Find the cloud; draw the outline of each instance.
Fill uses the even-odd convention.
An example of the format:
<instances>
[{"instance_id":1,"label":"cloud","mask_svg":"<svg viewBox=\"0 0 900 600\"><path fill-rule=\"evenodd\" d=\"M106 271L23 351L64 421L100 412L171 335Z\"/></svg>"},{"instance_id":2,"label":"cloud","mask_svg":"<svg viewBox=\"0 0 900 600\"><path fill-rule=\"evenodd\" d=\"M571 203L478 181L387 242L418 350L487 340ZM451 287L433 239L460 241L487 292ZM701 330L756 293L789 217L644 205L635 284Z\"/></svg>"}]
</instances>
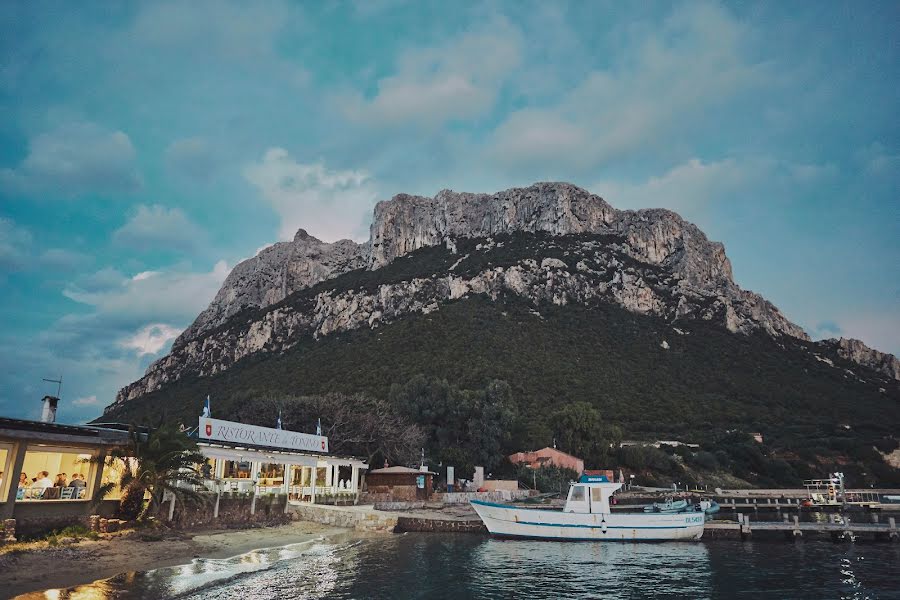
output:
<instances>
[{"instance_id":1,"label":"cloud","mask_svg":"<svg viewBox=\"0 0 900 600\"><path fill-rule=\"evenodd\" d=\"M22 269L27 265L28 255L32 239L31 233L27 229L20 226L10 219L0 217L0 271L14 271Z\"/></svg>"},{"instance_id":2,"label":"cloud","mask_svg":"<svg viewBox=\"0 0 900 600\"><path fill-rule=\"evenodd\" d=\"M635 25L621 28L622 40L610 66L603 70L593 70L577 85L567 91L553 106L537 108L530 107L511 112L492 134L486 154L489 158L510 169L558 166L585 170L631 154L647 146L658 143L676 129L691 132L691 125L705 116L708 108L764 83L769 73L768 67L745 57L743 51L748 33L742 25L722 8L711 4L691 4L678 9L658 27Z\"/></svg>"},{"instance_id":3,"label":"cloud","mask_svg":"<svg viewBox=\"0 0 900 600\"><path fill-rule=\"evenodd\" d=\"M438 126L448 121L470 119L486 113L495 103L499 92L504 82L521 63L523 42L521 32L505 18L497 17L490 23L455 36L450 41L434 47L415 47L402 52L397 59L394 74L378 80L375 95L369 99L358 93L349 93L339 100L346 115L354 120L381 125L413 124L430 127Z\"/></svg>"},{"instance_id":4,"label":"cloud","mask_svg":"<svg viewBox=\"0 0 900 600\"><path fill-rule=\"evenodd\" d=\"M180 208L169 208L159 205L138 205L137 210L129 220L113 234L113 240L117 245L130 247L141 251L156 248L190 251L195 248L205 240L206 236L205 232L192 222Z\"/></svg>"},{"instance_id":5,"label":"cloud","mask_svg":"<svg viewBox=\"0 0 900 600\"><path fill-rule=\"evenodd\" d=\"M639 182L604 181L591 185L590 189L617 207L632 209L661 207L688 213L696 212L713 203L725 203L738 201L763 191L770 194L785 191L796 191L821 182L833 176L835 170L831 165L797 164L781 163L770 158L746 157L740 159L728 158L716 161L707 161L697 158L692 158L671 168L661 175L656 175ZM760 188L760 182L765 182L765 188Z\"/></svg>"},{"instance_id":6,"label":"cloud","mask_svg":"<svg viewBox=\"0 0 900 600\"><path fill-rule=\"evenodd\" d=\"M138 356L151 355L155 355L161 351L168 343L176 338L182 330L162 323L156 323L144 326L132 336L127 338L121 342L122 346L127 349L136 351Z\"/></svg>"},{"instance_id":7,"label":"cloud","mask_svg":"<svg viewBox=\"0 0 900 600\"><path fill-rule=\"evenodd\" d=\"M281 219L279 238L285 240L292 239L298 229L302 226L313 235L327 241L347 238L360 237L359 227L374 204L377 197L374 185L366 171L349 171L329 170L323 163L303 164L293 160L285 149L271 148L265 154L261 161L250 164L244 170L244 177L251 183L256 186Z\"/></svg>"},{"instance_id":8,"label":"cloud","mask_svg":"<svg viewBox=\"0 0 900 600\"><path fill-rule=\"evenodd\" d=\"M144 272L130 278L112 269L104 269L64 288L63 295L72 300L93 307L102 317L142 326L149 323L187 324L204 309L213 298L230 270L224 261L218 261L211 271L197 273L176 268L170 270Z\"/></svg>"},{"instance_id":9,"label":"cloud","mask_svg":"<svg viewBox=\"0 0 900 600\"><path fill-rule=\"evenodd\" d=\"M92 407L99 406L100 402L95 394L90 396L82 397L76 399L72 401L72 405L78 407Z\"/></svg>"},{"instance_id":10,"label":"cloud","mask_svg":"<svg viewBox=\"0 0 900 600\"><path fill-rule=\"evenodd\" d=\"M93 257L77 251L59 248L49 248L40 253L36 253L33 236L29 230L18 225L10 219L0 217L0 271L8 272L41 269L53 271L63 271L81 268L91 263Z\"/></svg>"},{"instance_id":11,"label":"cloud","mask_svg":"<svg viewBox=\"0 0 900 600\"><path fill-rule=\"evenodd\" d=\"M192 137L178 140L169 145L165 152L165 161L168 169L177 175L199 181L207 181L216 169L218 161L213 148L207 140L201 137Z\"/></svg>"},{"instance_id":12,"label":"cloud","mask_svg":"<svg viewBox=\"0 0 900 600\"><path fill-rule=\"evenodd\" d=\"M0 170L0 182L26 193L54 192L69 197L85 193L122 193L133 192L141 188L141 179L135 164L136 152L128 136L123 131L108 131L93 123L80 122L67 124L52 131L37 135L30 140L28 154L17 168Z\"/></svg>"}]
</instances>

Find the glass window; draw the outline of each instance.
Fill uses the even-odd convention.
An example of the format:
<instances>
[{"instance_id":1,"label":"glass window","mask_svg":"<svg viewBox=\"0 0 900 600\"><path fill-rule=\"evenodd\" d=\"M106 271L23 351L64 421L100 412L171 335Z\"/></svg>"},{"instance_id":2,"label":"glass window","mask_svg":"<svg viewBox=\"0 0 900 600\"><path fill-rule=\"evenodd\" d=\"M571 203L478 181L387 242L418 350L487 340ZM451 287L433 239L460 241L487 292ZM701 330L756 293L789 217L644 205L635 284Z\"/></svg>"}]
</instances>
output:
<instances>
[{"instance_id":1,"label":"glass window","mask_svg":"<svg viewBox=\"0 0 900 600\"><path fill-rule=\"evenodd\" d=\"M7 485L9 477L7 475L8 470L10 465L7 464L11 453L11 446L4 445L0 445L0 502L5 502L7 498L7 492L8 488Z\"/></svg>"},{"instance_id":2,"label":"glass window","mask_svg":"<svg viewBox=\"0 0 900 600\"><path fill-rule=\"evenodd\" d=\"M88 462L92 455L77 449L63 448L56 449L41 447L40 451L27 449L25 456L17 494L17 501L82 500L89 498L88 488L91 466Z\"/></svg>"},{"instance_id":3,"label":"glass window","mask_svg":"<svg viewBox=\"0 0 900 600\"><path fill-rule=\"evenodd\" d=\"M103 498L110 500L117 500L121 499L122 490L120 484L121 477L125 470L126 466L121 459L116 459L112 465L108 464L104 464L101 482L104 485L113 484L112 489ZM126 459L131 469L135 469L136 459L130 457Z\"/></svg>"},{"instance_id":4,"label":"glass window","mask_svg":"<svg viewBox=\"0 0 900 600\"><path fill-rule=\"evenodd\" d=\"M592 502L597 503L602 502L603 498L602 494L602 490L596 487L591 489L591 498Z\"/></svg>"},{"instance_id":5,"label":"glass window","mask_svg":"<svg viewBox=\"0 0 900 600\"><path fill-rule=\"evenodd\" d=\"M261 464L259 472L259 485L281 485L284 481L285 464L270 463L269 464Z\"/></svg>"},{"instance_id":6,"label":"glass window","mask_svg":"<svg viewBox=\"0 0 900 600\"><path fill-rule=\"evenodd\" d=\"M574 486L572 492L571 497L571 501L576 502L583 502L585 499L585 490L584 486Z\"/></svg>"},{"instance_id":7,"label":"glass window","mask_svg":"<svg viewBox=\"0 0 900 600\"><path fill-rule=\"evenodd\" d=\"M249 479L251 476L251 462L225 461L223 473L223 478L228 479Z\"/></svg>"}]
</instances>

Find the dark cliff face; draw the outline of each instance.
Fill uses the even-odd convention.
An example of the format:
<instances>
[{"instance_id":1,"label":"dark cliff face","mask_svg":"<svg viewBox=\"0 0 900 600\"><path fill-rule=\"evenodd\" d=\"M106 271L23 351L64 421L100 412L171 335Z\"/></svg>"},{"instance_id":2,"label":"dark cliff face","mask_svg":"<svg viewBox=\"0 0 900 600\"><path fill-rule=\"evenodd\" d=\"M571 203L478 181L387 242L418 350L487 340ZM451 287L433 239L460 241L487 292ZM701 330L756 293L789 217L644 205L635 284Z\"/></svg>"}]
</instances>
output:
<instances>
[{"instance_id":1,"label":"dark cliff face","mask_svg":"<svg viewBox=\"0 0 900 600\"><path fill-rule=\"evenodd\" d=\"M601 198L568 183L541 183L489 195L442 191L433 198L402 195L376 205L370 240L362 245L345 239L329 245L300 230L293 241L274 245L234 268L211 304L175 342L171 354L153 363L143 378L120 391L115 403L130 401L189 375L203 377L221 372L249 356L282 351L311 336L316 339L342 331L383 326L406 315L436 311L446 302L478 294L493 298L510 293L535 303L548 301L561 305L600 301L616 303L633 312L668 319L701 319L717 323L735 333L759 333L808 340L806 334L763 298L736 285L722 244L709 241L697 227L668 210L617 211Z\"/></svg>"}]
</instances>

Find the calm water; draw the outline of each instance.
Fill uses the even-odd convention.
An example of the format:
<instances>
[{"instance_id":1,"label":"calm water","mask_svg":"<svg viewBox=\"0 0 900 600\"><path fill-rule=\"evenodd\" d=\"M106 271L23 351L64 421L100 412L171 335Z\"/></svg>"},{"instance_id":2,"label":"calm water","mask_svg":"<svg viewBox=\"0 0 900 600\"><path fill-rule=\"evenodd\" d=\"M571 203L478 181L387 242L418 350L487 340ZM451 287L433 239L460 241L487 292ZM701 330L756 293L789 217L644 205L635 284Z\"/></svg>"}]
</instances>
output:
<instances>
[{"instance_id":1,"label":"calm water","mask_svg":"<svg viewBox=\"0 0 900 600\"><path fill-rule=\"evenodd\" d=\"M711 541L702 543L604 544L496 540L472 534L403 534L339 544L321 541L250 553L227 560L197 560L186 566L123 575L87 586L30 595L26 598L83 599L147 599L174 598L198 599L366 598L679 598L900 599L900 544L838 544L811 540L793 545L778 541L764 542Z\"/></svg>"}]
</instances>

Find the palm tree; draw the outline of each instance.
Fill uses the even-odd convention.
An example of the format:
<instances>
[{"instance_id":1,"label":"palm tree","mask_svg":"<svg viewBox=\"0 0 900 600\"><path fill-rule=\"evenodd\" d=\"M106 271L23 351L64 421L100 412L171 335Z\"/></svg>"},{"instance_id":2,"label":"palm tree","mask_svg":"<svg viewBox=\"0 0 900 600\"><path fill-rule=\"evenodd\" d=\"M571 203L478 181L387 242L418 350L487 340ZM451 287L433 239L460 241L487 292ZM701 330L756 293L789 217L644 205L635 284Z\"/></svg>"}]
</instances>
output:
<instances>
[{"instance_id":1,"label":"palm tree","mask_svg":"<svg viewBox=\"0 0 900 600\"><path fill-rule=\"evenodd\" d=\"M202 496L193 490L193 486L203 484L204 478L196 467L206 459L198 450L196 442L174 425L163 424L145 435L137 431L133 426L129 428L130 445L110 451L103 463L121 473L119 482L122 492L117 513L120 517L129 520L135 519L142 520L157 513L166 490L173 493L177 502L183 505L187 501L202 501ZM110 482L100 486L94 498L97 503L113 490L117 484ZM149 501L145 506L144 499L149 492ZM95 458L90 462L100 462ZM175 484L182 483L184 488Z\"/></svg>"}]
</instances>

